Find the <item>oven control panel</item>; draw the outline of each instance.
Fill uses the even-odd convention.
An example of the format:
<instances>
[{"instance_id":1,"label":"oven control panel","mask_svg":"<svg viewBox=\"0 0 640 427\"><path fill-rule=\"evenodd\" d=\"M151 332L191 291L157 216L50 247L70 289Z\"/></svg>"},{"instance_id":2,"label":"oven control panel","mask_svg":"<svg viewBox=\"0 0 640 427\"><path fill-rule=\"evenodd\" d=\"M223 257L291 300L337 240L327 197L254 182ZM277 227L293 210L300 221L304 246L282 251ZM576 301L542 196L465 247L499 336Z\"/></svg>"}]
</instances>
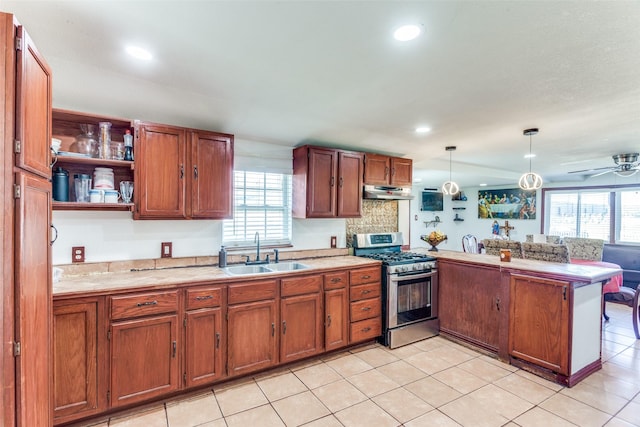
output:
<instances>
[{"instance_id":1,"label":"oven control panel","mask_svg":"<svg viewBox=\"0 0 640 427\"><path fill-rule=\"evenodd\" d=\"M406 264L387 266L387 273L390 274L417 273L422 273L431 271L436 269L436 262L432 261L427 262L418 262Z\"/></svg>"}]
</instances>

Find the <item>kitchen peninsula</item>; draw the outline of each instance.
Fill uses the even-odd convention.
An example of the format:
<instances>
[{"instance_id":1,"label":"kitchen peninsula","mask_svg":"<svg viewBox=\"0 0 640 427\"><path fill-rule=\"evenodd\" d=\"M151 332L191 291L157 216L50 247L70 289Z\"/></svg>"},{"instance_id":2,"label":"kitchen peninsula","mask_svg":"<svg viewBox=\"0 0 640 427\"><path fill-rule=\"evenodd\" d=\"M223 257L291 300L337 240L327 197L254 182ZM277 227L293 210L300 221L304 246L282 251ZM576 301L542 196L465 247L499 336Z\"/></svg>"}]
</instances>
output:
<instances>
[{"instance_id":1,"label":"kitchen peninsula","mask_svg":"<svg viewBox=\"0 0 640 427\"><path fill-rule=\"evenodd\" d=\"M498 257L491 255L441 251L428 253L438 257L440 334L486 351L503 361L536 373L549 379L571 387L582 379L601 368L601 337L602 283L619 273L619 269L593 267L581 265L555 263L515 258L510 262L501 262Z\"/></svg>"}]
</instances>

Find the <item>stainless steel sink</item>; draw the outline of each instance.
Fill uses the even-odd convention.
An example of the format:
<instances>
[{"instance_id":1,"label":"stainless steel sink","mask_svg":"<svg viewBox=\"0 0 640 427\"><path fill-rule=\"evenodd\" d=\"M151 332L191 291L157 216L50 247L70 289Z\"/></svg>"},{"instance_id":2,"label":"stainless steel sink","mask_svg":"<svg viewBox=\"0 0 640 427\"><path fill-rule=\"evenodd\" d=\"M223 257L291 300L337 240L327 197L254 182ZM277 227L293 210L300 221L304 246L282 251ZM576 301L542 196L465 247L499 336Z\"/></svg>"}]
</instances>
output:
<instances>
[{"instance_id":1,"label":"stainless steel sink","mask_svg":"<svg viewBox=\"0 0 640 427\"><path fill-rule=\"evenodd\" d=\"M265 267L273 271L289 271L300 270L309 268L310 267L302 263L294 262L284 262L286 263L281 263L269 264Z\"/></svg>"},{"instance_id":2,"label":"stainless steel sink","mask_svg":"<svg viewBox=\"0 0 640 427\"><path fill-rule=\"evenodd\" d=\"M224 272L230 275L244 275L265 273L269 273L274 271L268 269L263 265L238 265L236 266L231 266L223 268Z\"/></svg>"}]
</instances>

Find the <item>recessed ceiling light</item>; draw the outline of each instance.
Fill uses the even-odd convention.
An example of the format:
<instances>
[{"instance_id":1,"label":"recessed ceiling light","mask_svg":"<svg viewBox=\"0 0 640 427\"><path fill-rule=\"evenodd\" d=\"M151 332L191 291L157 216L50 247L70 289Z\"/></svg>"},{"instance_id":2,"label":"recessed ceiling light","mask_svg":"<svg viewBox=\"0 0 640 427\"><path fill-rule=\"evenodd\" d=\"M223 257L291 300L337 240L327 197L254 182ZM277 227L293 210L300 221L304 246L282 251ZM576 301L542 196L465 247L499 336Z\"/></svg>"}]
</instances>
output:
<instances>
[{"instance_id":1,"label":"recessed ceiling light","mask_svg":"<svg viewBox=\"0 0 640 427\"><path fill-rule=\"evenodd\" d=\"M418 126L420 127L416 127L415 132L418 133L427 133L431 131L431 128L427 126Z\"/></svg>"},{"instance_id":2,"label":"recessed ceiling light","mask_svg":"<svg viewBox=\"0 0 640 427\"><path fill-rule=\"evenodd\" d=\"M526 154L525 153L524 158L532 158L536 157L536 154L530 153Z\"/></svg>"},{"instance_id":3,"label":"recessed ceiling light","mask_svg":"<svg viewBox=\"0 0 640 427\"><path fill-rule=\"evenodd\" d=\"M129 46L127 47L126 48L126 52L130 55L137 59L143 60L147 60L147 61L152 59L152 56L150 52L142 48L134 46Z\"/></svg>"},{"instance_id":4,"label":"recessed ceiling light","mask_svg":"<svg viewBox=\"0 0 640 427\"><path fill-rule=\"evenodd\" d=\"M479 186L481 187L485 187L488 185L485 183L480 183Z\"/></svg>"},{"instance_id":5,"label":"recessed ceiling light","mask_svg":"<svg viewBox=\"0 0 640 427\"><path fill-rule=\"evenodd\" d=\"M420 34L421 30L418 25L404 25L395 30L394 34L394 38L399 41L409 41L415 39Z\"/></svg>"}]
</instances>

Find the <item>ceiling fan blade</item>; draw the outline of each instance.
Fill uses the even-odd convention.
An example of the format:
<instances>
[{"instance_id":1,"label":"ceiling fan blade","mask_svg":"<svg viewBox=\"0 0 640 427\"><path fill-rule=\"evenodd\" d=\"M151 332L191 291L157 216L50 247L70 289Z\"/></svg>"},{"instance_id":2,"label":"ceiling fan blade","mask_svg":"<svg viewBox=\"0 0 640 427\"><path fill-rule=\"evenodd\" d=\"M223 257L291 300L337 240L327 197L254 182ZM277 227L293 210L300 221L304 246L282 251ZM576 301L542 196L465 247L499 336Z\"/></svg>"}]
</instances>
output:
<instances>
[{"instance_id":1,"label":"ceiling fan blade","mask_svg":"<svg viewBox=\"0 0 640 427\"><path fill-rule=\"evenodd\" d=\"M614 171L618 169L614 168L610 168L610 169L605 171L594 174L589 176L589 178L597 177ZM604 168L599 168L602 169Z\"/></svg>"},{"instance_id":2,"label":"ceiling fan blade","mask_svg":"<svg viewBox=\"0 0 640 427\"><path fill-rule=\"evenodd\" d=\"M614 167L608 166L610 167L592 168L583 170L571 171L567 173L580 173L593 172L601 170L606 170L608 171L603 173L606 173L615 169L617 168L615 167Z\"/></svg>"}]
</instances>

